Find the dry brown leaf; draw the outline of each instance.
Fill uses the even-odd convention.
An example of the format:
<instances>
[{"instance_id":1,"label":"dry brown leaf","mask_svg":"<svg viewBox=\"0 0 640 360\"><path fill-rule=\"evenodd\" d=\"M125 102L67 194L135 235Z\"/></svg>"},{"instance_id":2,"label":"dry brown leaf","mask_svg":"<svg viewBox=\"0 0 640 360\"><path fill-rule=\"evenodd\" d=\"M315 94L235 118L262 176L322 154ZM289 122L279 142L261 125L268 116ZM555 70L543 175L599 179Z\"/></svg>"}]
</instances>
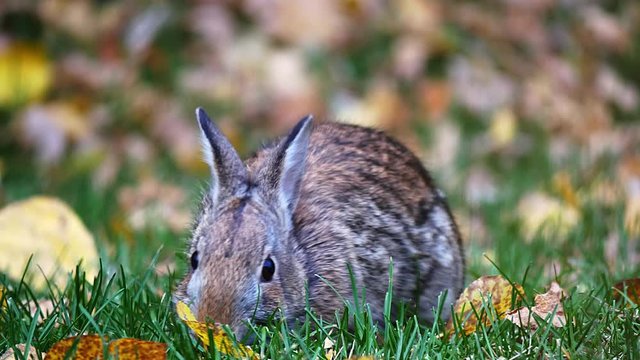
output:
<instances>
[{"instance_id":1,"label":"dry brown leaf","mask_svg":"<svg viewBox=\"0 0 640 360\"><path fill-rule=\"evenodd\" d=\"M33 275L31 286L37 289L42 287L46 284L45 279L40 273L44 273L52 283L62 288L67 279L67 273L73 271L81 260L88 279L97 275L98 255L93 238L77 215L64 203L59 199L42 196L36 196L25 200L13 203L0 210L0 246L3 250L0 254L0 269L13 278L20 279L30 256L33 255L29 275Z\"/></svg>"},{"instance_id":2,"label":"dry brown leaf","mask_svg":"<svg viewBox=\"0 0 640 360\"><path fill-rule=\"evenodd\" d=\"M584 24L598 44L598 46L613 48L619 50L625 49L629 42L629 33L624 27L622 23L614 16L610 14L603 9L597 6L589 6L581 12Z\"/></svg>"},{"instance_id":3,"label":"dry brown leaf","mask_svg":"<svg viewBox=\"0 0 640 360\"><path fill-rule=\"evenodd\" d=\"M427 45L422 37L414 36L408 36L402 37L395 41L393 52L394 72L401 78L409 80L418 77L423 71L427 54Z\"/></svg>"},{"instance_id":4,"label":"dry brown leaf","mask_svg":"<svg viewBox=\"0 0 640 360\"><path fill-rule=\"evenodd\" d=\"M85 335L87 336L73 337L64 339L54 344L47 354L45 358L50 360L65 359L67 354L74 349L74 358L81 359L102 359L105 351L105 346L110 357L125 360L143 360L166 359L167 344L130 338L114 340L107 344L107 338L104 339L97 335Z\"/></svg>"},{"instance_id":5,"label":"dry brown leaf","mask_svg":"<svg viewBox=\"0 0 640 360\"><path fill-rule=\"evenodd\" d=\"M615 299L619 299L623 298L623 294L632 302L636 304L636 305L640 305L640 278L635 278L633 279L627 279L619 282L614 285L614 290L613 295Z\"/></svg>"},{"instance_id":6,"label":"dry brown leaf","mask_svg":"<svg viewBox=\"0 0 640 360\"><path fill-rule=\"evenodd\" d=\"M325 356L326 360L333 360L335 356L335 352L334 348L335 342L331 340L331 339L327 337L324 341L323 344L323 348L325 352Z\"/></svg>"},{"instance_id":7,"label":"dry brown leaf","mask_svg":"<svg viewBox=\"0 0 640 360\"><path fill-rule=\"evenodd\" d=\"M454 314L460 323L463 331L467 335L476 331L480 322L486 327L491 326L492 322L498 319L502 319L505 315L520 298L524 295L524 291L521 285L514 283L515 288L510 282L499 275L493 276L483 276L473 282L465 289L456 302L454 306ZM449 320L447 324L447 332L451 333L454 329L453 321ZM489 305L494 309L487 309L484 305ZM480 321L476 315L476 312L480 317ZM513 297L515 292L515 302ZM497 319L493 317L497 315Z\"/></svg>"},{"instance_id":8,"label":"dry brown leaf","mask_svg":"<svg viewBox=\"0 0 640 360\"><path fill-rule=\"evenodd\" d=\"M191 216L186 204L186 196L183 189L174 185L162 183L156 179L151 177L144 177L137 186L128 186L121 189L118 195L118 201L127 216L127 223L134 229L139 230L153 226L164 225L175 231L183 231L189 223Z\"/></svg>"},{"instance_id":9,"label":"dry brown leaf","mask_svg":"<svg viewBox=\"0 0 640 360\"><path fill-rule=\"evenodd\" d=\"M408 120L408 110L406 105L399 95L397 90L394 84L382 81L372 86L362 100L345 96L335 103L339 105L334 109L337 119L341 121L353 124L390 130L399 127Z\"/></svg>"},{"instance_id":10,"label":"dry brown leaf","mask_svg":"<svg viewBox=\"0 0 640 360\"><path fill-rule=\"evenodd\" d=\"M528 307L522 307L509 312L505 318L520 327L526 327L532 330L536 330L541 325L545 323L539 324L532 314L535 314L544 320L550 319L553 326L558 327L563 327L566 323L563 307L561 302L566 296L566 292L556 282L552 282L551 286L547 292L543 294L537 294L534 300L535 305L529 309Z\"/></svg>"},{"instance_id":11,"label":"dry brown leaf","mask_svg":"<svg viewBox=\"0 0 640 360\"><path fill-rule=\"evenodd\" d=\"M98 28L96 8L89 2L78 0L73 0L69 1L63 0L52 0L39 3L38 10L39 14L46 23L53 28L58 28L67 32L77 38L86 41L92 41L98 33Z\"/></svg>"},{"instance_id":12,"label":"dry brown leaf","mask_svg":"<svg viewBox=\"0 0 640 360\"><path fill-rule=\"evenodd\" d=\"M23 141L35 150L38 160L45 165L54 164L60 161L68 145L72 141L77 141L85 138L90 135L91 131L90 127L86 119L87 114L74 104L68 101L60 101L41 105L39 104L31 106L24 112L20 119L20 128Z\"/></svg>"},{"instance_id":13,"label":"dry brown leaf","mask_svg":"<svg viewBox=\"0 0 640 360\"><path fill-rule=\"evenodd\" d=\"M490 203L494 202L498 194L498 188L492 175L485 167L477 166L471 168L467 177L465 187L465 193L466 199L469 205L476 206L485 203Z\"/></svg>"},{"instance_id":14,"label":"dry brown leaf","mask_svg":"<svg viewBox=\"0 0 640 360\"><path fill-rule=\"evenodd\" d=\"M212 333L215 348L221 352L239 358L257 359L257 355L248 347L239 344L237 345L231 340L225 331L221 327L214 324L209 324L198 322L188 305L183 302L178 302L176 306L176 311L180 319L186 323L189 328L191 328L206 347L210 345L209 331Z\"/></svg>"},{"instance_id":15,"label":"dry brown leaf","mask_svg":"<svg viewBox=\"0 0 640 360\"><path fill-rule=\"evenodd\" d=\"M456 99L464 106L475 112L487 114L491 114L499 109L510 107L514 101L516 88L513 80L497 71L489 61L472 61L466 58L458 57L452 63L450 69L450 76L453 88L453 93Z\"/></svg>"},{"instance_id":16,"label":"dry brown leaf","mask_svg":"<svg viewBox=\"0 0 640 360\"><path fill-rule=\"evenodd\" d=\"M25 354L25 344L18 344L14 346L19 349L21 354L26 355L25 359L32 360L40 359L43 355L37 351L34 346L30 346L28 353L29 354ZM11 360L18 359L18 355L14 352L13 348L9 348L7 351L0 355L0 360ZM20 357L21 359L24 357Z\"/></svg>"},{"instance_id":17,"label":"dry brown leaf","mask_svg":"<svg viewBox=\"0 0 640 360\"><path fill-rule=\"evenodd\" d=\"M41 310L40 314L38 318L38 323L43 322L46 317L52 313L55 308L55 304L49 299L44 299L37 302L38 303L29 302L29 306L30 312L32 317L34 317L38 308Z\"/></svg>"},{"instance_id":18,"label":"dry brown leaf","mask_svg":"<svg viewBox=\"0 0 640 360\"><path fill-rule=\"evenodd\" d=\"M348 34L347 29L347 19L341 11L340 5L338 1L308 0L303 2L278 0L272 1L251 0L246 2L248 10L256 16L261 29L278 38L298 45L332 47L342 42Z\"/></svg>"}]
</instances>

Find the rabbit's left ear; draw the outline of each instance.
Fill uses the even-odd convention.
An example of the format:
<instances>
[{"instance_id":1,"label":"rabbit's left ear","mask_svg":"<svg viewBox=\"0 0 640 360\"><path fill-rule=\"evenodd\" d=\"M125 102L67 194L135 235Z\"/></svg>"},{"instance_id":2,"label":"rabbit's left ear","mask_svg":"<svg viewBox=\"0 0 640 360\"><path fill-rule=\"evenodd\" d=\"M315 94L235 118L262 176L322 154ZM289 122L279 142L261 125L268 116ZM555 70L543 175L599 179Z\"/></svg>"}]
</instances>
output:
<instances>
[{"instance_id":1,"label":"rabbit's left ear","mask_svg":"<svg viewBox=\"0 0 640 360\"><path fill-rule=\"evenodd\" d=\"M219 129L210 119L203 108L196 108L196 117L201 130L202 148L206 163L210 166L211 174L211 187L210 191L213 202L215 203L222 197L229 196L243 189L243 185L247 180L248 176L247 171L239 155Z\"/></svg>"},{"instance_id":2,"label":"rabbit's left ear","mask_svg":"<svg viewBox=\"0 0 640 360\"><path fill-rule=\"evenodd\" d=\"M313 115L308 115L300 120L285 139L279 145L273 157L269 168L270 174L267 175L269 186L271 193L275 195L281 207L286 211L287 215L291 215L295 208L299 194L301 181L304 174L308 147L313 125Z\"/></svg>"}]
</instances>

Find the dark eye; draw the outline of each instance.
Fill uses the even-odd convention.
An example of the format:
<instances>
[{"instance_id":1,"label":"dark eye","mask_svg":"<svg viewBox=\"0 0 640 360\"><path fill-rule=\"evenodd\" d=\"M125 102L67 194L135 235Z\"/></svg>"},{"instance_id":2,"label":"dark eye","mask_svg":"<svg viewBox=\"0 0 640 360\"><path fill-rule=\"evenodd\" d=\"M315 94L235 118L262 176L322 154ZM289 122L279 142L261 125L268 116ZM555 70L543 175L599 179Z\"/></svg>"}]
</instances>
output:
<instances>
[{"instance_id":1,"label":"dark eye","mask_svg":"<svg viewBox=\"0 0 640 360\"><path fill-rule=\"evenodd\" d=\"M190 261L191 263L192 269L195 270L197 269L199 262L199 254L197 250L192 253Z\"/></svg>"},{"instance_id":2,"label":"dark eye","mask_svg":"<svg viewBox=\"0 0 640 360\"><path fill-rule=\"evenodd\" d=\"M272 279L275 272L275 264L273 260L269 257L268 257L264 260L262 268L262 281L265 282L270 282Z\"/></svg>"}]
</instances>

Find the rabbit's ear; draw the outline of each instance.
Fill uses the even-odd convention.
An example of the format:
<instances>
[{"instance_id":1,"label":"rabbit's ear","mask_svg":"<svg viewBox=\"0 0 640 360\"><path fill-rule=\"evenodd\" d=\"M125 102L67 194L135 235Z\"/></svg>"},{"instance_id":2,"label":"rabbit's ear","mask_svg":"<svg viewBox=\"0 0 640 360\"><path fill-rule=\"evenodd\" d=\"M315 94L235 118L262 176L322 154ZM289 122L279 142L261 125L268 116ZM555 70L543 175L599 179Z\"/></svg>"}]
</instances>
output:
<instances>
[{"instance_id":1,"label":"rabbit's ear","mask_svg":"<svg viewBox=\"0 0 640 360\"><path fill-rule=\"evenodd\" d=\"M273 189L282 208L286 210L288 215L292 214L298 198L300 185L304 173L308 147L313 123L313 115L308 115L303 117L279 146L272 160L270 182Z\"/></svg>"},{"instance_id":2,"label":"rabbit's ear","mask_svg":"<svg viewBox=\"0 0 640 360\"><path fill-rule=\"evenodd\" d=\"M216 125L211 121L206 113L201 107L196 108L196 115L201 131L201 137L202 149L205 161L210 167L212 178L210 191L214 204L221 195L230 195L240 190L248 177L246 169L238 154Z\"/></svg>"}]
</instances>

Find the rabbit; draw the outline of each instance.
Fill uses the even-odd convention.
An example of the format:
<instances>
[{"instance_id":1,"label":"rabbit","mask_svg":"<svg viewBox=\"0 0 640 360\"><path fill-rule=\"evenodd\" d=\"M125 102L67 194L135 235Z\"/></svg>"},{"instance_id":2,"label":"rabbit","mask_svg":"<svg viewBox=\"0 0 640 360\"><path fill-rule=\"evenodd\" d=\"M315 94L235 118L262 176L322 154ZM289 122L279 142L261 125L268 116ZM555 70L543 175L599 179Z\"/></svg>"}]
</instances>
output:
<instances>
[{"instance_id":1,"label":"rabbit","mask_svg":"<svg viewBox=\"0 0 640 360\"><path fill-rule=\"evenodd\" d=\"M365 291L373 319L378 324L384 324L384 302L389 283L389 264L393 263L393 301L411 304L419 318L432 324L441 292L444 297L441 318L446 320L450 315L451 304L459 296L463 283L464 261L461 239L443 192L436 188L432 179L419 160L405 147L379 130L333 122L316 123L311 116L304 117L286 136L259 151L244 163L220 130L213 124L203 109L198 107L196 114L201 133L204 156L211 170L211 185L204 196L195 222L187 255L190 260L190 269L175 290L174 301L185 301L199 321L211 320L229 325L239 338L247 333L247 321L263 325L275 312L295 327L295 321L304 321L307 305L329 322L344 305L344 299L353 301L352 278L356 289Z\"/></svg>"}]
</instances>

